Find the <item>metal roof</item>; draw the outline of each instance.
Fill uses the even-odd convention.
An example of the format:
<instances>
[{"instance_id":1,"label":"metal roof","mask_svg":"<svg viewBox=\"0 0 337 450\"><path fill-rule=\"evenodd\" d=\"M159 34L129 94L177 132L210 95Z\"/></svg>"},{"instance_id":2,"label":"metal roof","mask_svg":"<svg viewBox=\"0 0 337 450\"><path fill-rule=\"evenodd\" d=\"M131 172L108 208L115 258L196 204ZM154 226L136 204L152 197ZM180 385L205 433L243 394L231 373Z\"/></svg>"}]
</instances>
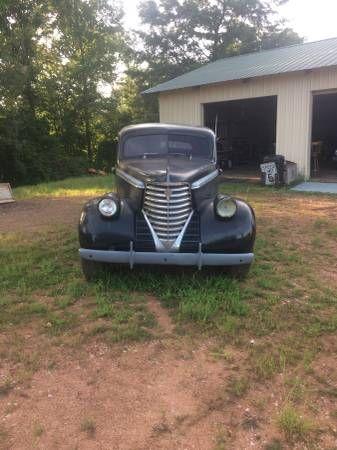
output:
<instances>
[{"instance_id":1,"label":"metal roof","mask_svg":"<svg viewBox=\"0 0 337 450\"><path fill-rule=\"evenodd\" d=\"M203 66L198 69L192 71L144 91L145 94L155 93L222 82L246 79L257 77L314 69L325 67L337 66L337 38L329 39L284 47L280 48L261 51L243 55L225 58Z\"/></svg>"}]
</instances>

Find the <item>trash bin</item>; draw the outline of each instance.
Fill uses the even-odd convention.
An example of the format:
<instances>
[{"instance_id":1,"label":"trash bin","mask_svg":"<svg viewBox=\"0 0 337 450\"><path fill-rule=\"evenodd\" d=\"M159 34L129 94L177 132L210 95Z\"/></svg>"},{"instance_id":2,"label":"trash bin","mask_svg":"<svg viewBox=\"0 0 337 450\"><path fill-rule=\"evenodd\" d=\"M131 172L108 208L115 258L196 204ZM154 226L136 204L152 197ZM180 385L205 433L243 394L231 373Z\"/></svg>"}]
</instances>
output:
<instances>
[{"instance_id":1,"label":"trash bin","mask_svg":"<svg viewBox=\"0 0 337 450\"><path fill-rule=\"evenodd\" d=\"M266 155L263 160L263 164L260 165L261 171L261 180L264 185L280 185L284 184L285 159L283 155Z\"/></svg>"}]
</instances>

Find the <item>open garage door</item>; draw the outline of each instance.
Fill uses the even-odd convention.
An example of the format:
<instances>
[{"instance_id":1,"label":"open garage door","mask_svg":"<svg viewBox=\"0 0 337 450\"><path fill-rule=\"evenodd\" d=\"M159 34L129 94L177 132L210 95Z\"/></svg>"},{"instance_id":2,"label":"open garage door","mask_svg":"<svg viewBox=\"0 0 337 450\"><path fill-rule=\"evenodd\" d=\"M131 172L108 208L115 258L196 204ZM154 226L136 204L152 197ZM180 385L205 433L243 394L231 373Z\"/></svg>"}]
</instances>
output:
<instances>
[{"instance_id":1,"label":"open garage door","mask_svg":"<svg viewBox=\"0 0 337 450\"><path fill-rule=\"evenodd\" d=\"M324 93L322 94L315 94L313 98L312 133L311 156L311 177L323 181L332 181L336 182L337 178L337 93Z\"/></svg>"},{"instance_id":2,"label":"open garage door","mask_svg":"<svg viewBox=\"0 0 337 450\"><path fill-rule=\"evenodd\" d=\"M259 178L259 165L263 160L264 156L271 154L275 154L276 130L277 96L269 96L249 99L210 103L204 104L204 124L216 132L218 141L218 158L221 166L224 170L225 174L231 178Z\"/></svg>"}]
</instances>

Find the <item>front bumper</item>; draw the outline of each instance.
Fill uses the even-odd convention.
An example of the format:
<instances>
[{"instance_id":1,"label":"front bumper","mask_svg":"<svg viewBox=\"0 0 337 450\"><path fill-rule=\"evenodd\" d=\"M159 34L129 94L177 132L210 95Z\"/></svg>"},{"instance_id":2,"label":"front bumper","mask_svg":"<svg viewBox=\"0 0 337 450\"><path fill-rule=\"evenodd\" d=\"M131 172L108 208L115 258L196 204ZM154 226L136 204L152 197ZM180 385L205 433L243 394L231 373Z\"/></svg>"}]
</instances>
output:
<instances>
[{"instance_id":1,"label":"front bumper","mask_svg":"<svg viewBox=\"0 0 337 450\"><path fill-rule=\"evenodd\" d=\"M203 253L201 250L201 245L199 245L199 252L195 253L165 252L134 252L132 242L129 251L99 250L81 248L79 251L80 257L87 260L106 263L120 263L129 264L131 269L136 264L168 265L187 266L196 266L200 269L204 266L234 266L250 264L254 258L254 253L248 253L229 254L221 253Z\"/></svg>"}]
</instances>

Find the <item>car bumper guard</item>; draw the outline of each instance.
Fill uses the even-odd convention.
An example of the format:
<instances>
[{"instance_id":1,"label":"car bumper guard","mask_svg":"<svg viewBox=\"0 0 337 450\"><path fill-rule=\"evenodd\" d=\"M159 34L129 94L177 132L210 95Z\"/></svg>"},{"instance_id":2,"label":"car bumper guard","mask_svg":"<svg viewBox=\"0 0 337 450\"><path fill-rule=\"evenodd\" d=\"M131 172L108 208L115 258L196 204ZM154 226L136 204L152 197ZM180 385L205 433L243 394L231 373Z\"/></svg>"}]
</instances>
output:
<instances>
[{"instance_id":1,"label":"car bumper guard","mask_svg":"<svg viewBox=\"0 0 337 450\"><path fill-rule=\"evenodd\" d=\"M129 264L131 269L136 264L170 265L187 266L196 266L200 269L204 266L229 266L250 264L254 258L254 253L248 253L229 254L225 253L203 253L201 250L201 244L199 244L199 251L195 253L165 252L140 252L134 251L132 242L130 242L130 251L101 250L87 249L81 248L79 251L80 257L87 260L106 263L120 263Z\"/></svg>"}]
</instances>

